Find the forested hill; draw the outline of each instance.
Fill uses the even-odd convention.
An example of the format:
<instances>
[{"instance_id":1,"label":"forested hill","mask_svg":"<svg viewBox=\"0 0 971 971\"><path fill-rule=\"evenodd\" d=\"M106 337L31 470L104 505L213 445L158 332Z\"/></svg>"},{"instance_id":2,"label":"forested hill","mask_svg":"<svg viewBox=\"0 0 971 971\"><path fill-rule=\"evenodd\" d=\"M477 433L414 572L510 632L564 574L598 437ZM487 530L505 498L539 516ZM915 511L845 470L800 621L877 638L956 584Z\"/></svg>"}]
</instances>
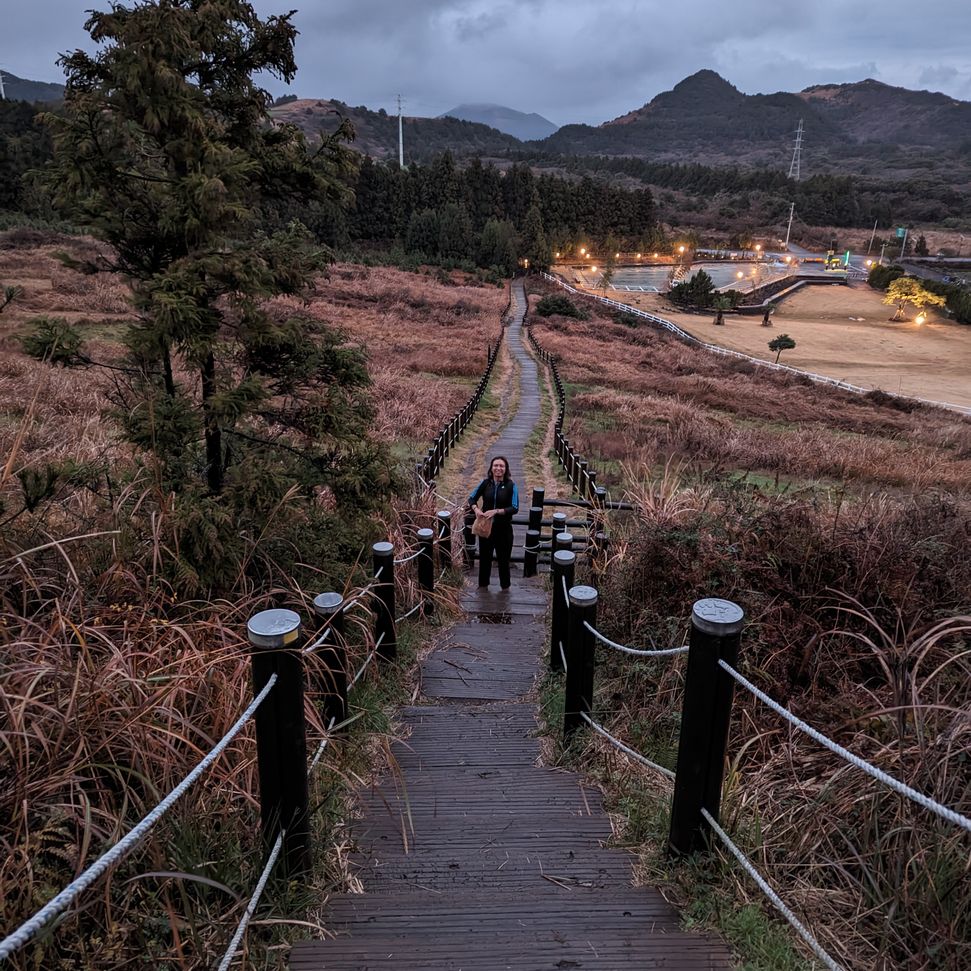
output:
<instances>
[{"instance_id":1,"label":"forested hill","mask_svg":"<svg viewBox=\"0 0 971 971\"><path fill-rule=\"evenodd\" d=\"M382 110L374 111L362 106L352 107L336 100L298 99L285 101L281 99L270 111L277 121L295 124L311 138L335 131L343 119L348 119L355 129L355 140L352 147L362 154L378 158L396 158L398 154L398 119ZM514 137L483 124L461 120L453 117L431 118L404 117L403 132L406 161L427 161L446 150L458 155L500 155L522 147L522 143Z\"/></svg>"},{"instance_id":2,"label":"forested hill","mask_svg":"<svg viewBox=\"0 0 971 971\"><path fill-rule=\"evenodd\" d=\"M4 97L9 100L20 100L30 102L46 102L59 101L63 99L65 89L63 84L34 81L21 78L4 71L3 75Z\"/></svg>"},{"instance_id":3,"label":"forested hill","mask_svg":"<svg viewBox=\"0 0 971 971\"><path fill-rule=\"evenodd\" d=\"M949 154L971 162L971 104L938 93L910 91L871 80L850 84L815 86L798 93L745 95L713 71L700 71L641 107L600 126L566 125L544 141L530 143L530 149L554 154L631 156L659 160L713 164L734 163L788 167L799 122L804 126L804 167L812 172L848 170L860 171L859 159L902 170L919 159Z\"/></svg>"}]
</instances>

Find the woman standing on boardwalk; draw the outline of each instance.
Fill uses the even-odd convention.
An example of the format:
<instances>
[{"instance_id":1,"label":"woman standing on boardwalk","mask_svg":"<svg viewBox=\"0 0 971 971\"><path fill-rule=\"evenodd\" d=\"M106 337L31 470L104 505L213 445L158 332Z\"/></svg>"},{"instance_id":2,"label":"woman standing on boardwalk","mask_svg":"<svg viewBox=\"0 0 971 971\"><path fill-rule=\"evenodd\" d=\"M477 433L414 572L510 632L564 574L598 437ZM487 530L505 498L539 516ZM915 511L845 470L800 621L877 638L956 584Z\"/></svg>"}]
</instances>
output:
<instances>
[{"instance_id":1,"label":"woman standing on boardwalk","mask_svg":"<svg viewBox=\"0 0 971 971\"><path fill-rule=\"evenodd\" d=\"M518 489L511 477L508 460L502 456L495 456L491 461L488 474L468 498L468 509L478 520L492 522L489 536L479 536L479 565L478 586L488 588L494 551L497 560L500 586L504 590L510 587L510 560L513 542L513 517L518 511ZM481 510L477 504L481 498L482 504Z\"/></svg>"}]
</instances>

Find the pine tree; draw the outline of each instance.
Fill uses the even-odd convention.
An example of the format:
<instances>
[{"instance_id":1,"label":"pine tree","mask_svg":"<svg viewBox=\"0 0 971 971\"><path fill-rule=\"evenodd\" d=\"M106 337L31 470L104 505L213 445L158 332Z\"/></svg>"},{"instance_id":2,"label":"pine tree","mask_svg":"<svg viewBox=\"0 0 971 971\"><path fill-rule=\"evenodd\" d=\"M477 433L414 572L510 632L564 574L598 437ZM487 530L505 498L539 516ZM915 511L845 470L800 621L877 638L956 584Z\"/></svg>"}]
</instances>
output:
<instances>
[{"instance_id":1,"label":"pine tree","mask_svg":"<svg viewBox=\"0 0 971 971\"><path fill-rule=\"evenodd\" d=\"M158 0L91 14L85 27L99 48L94 56L79 50L61 59L67 76L64 113L45 117L56 144L49 180L58 207L111 247L86 270L118 270L130 280L136 319L126 338L130 354L127 383L119 385L119 405L130 440L154 454L162 486L182 495L196 494L206 522L225 522L227 536L239 536L241 517L256 517L296 484L308 491L324 483L336 492L361 488L362 469L381 458L367 443L368 412L356 390L368 380L362 359L340 336L313 322L269 315L266 298L303 291L328 258L299 223L268 235L264 218L290 199L344 202L345 126L311 155L298 129L269 123L270 96L255 83L254 75L264 72L290 82L296 71L292 50L296 31L288 15L259 19L251 4L237 0Z\"/></svg>"},{"instance_id":2,"label":"pine tree","mask_svg":"<svg viewBox=\"0 0 971 971\"><path fill-rule=\"evenodd\" d=\"M527 212L522 231L521 253L531 270L544 270L549 269L551 254L545 233L542 214L538 202L534 203Z\"/></svg>"}]
</instances>

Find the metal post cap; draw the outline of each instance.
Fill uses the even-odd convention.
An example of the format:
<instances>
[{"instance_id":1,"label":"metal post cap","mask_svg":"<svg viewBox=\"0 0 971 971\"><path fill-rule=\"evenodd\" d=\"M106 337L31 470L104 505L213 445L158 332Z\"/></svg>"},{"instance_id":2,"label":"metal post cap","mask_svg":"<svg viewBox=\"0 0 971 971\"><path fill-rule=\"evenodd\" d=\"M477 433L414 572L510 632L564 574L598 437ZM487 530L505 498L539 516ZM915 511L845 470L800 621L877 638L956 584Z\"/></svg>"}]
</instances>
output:
<instances>
[{"instance_id":1,"label":"metal post cap","mask_svg":"<svg viewBox=\"0 0 971 971\"><path fill-rule=\"evenodd\" d=\"M446 509L447 510L440 510L436 512L436 517L439 519L450 519L452 514L451 511Z\"/></svg>"},{"instance_id":2,"label":"metal post cap","mask_svg":"<svg viewBox=\"0 0 971 971\"><path fill-rule=\"evenodd\" d=\"M322 616L331 614L342 606L344 601L343 596L337 592L323 592L314 597L313 604L315 613Z\"/></svg>"},{"instance_id":3,"label":"metal post cap","mask_svg":"<svg viewBox=\"0 0 971 971\"><path fill-rule=\"evenodd\" d=\"M570 588L569 593L570 604L580 607L587 607L595 605L598 600L598 592L594 587L583 585L578 585Z\"/></svg>"},{"instance_id":4,"label":"metal post cap","mask_svg":"<svg viewBox=\"0 0 971 971\"><path fill-rule=\"evenodd\" d=\"M555 521L565 524L567 517L566 513L558 512L554 512L551 518Z\"/></svg>"},{"instance_id":5,"label":"metal post cap","mask_svg":"<svg viewBox=\"0 0 971 971\"><path fill-rule=\"evenodd\" d=\"M433 539L434 535L434 531L430 528L425 527L418 529L416 534L419 539L428 540Z\"/></svg>"},{"instance_id":6,"label":"metal post cap","mask_svg":"<svg viewBox=\"0 0 971 971\"><path fill-rule=\"evenodd\" d=\"M382 541L380 542L374 543L372 547L373 553L380 555L388 555L393 553L393 544L387 541Z\"/></svg>"},{"instance_id":7,"label":"metal post cap","mask_svg":"<svg viewBox=\"0 0 971 971\"><path fill-rule=\"evenodd\" d=\"M555 542L557 546L561 546L568 547L572 545L574 538L572 534L568 532L563 532L555 535Z\"/></svg>"},{"instance_id":8,"label":"metal post cap","mask_svg":"<svg viewBox=\"0 0 971 971\"><path fill-rule=\"evenodd\" d=\"M695 628L705 633L722 636L738 633L742 628L744 620L744 611L735 603L727 600L716 598L705 598L695 602L692 609L692 622Z\"/></svg>"},{"instance_id":9,"label":"metal post cap","mask_svg":"<svg viewBox=\"0 0 971 971\"><path fill-rule=\"evenodd\" d=\"M295 642L298 638L300 630L300 616L290 609L269 609L256 614L247 622L247 629L250 642L253 646L264 648L280 648Z\"/></svg>"},{"instance_id":10,"label":"metal post cap","mask_svg":"<svg viewBox=\"0 0 971 971\"><path fill-rule=\"evenodd\" d=\"M569 550L557 550L553 556L554 563L564 567L574 564L576 560L576 554Z\"/></svg>"}]
</instances>

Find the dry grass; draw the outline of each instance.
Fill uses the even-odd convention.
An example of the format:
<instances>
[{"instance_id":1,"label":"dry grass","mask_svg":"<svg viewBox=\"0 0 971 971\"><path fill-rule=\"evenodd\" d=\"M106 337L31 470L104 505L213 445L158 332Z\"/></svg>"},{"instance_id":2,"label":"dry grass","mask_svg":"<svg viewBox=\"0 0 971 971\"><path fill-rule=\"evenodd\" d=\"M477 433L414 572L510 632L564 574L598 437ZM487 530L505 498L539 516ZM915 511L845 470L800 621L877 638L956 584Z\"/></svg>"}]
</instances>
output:
<instances>
[{"instance_id":1,"label":"dry grass","mask_svg":"<svg viewBox=\"0 0 971 971\"><path fill-rule=\"evenodd\" d=\"M601 586L601 630L623 643L664 647L683 642L690 603L704 595L734 599L748 614L741 666L750 679L830 737L959 812L971 816L971 654L971 421L931 408L901 410L882 398L850 395L721 360L642 328L632 329L601 315L586 322L533 319L538 342L556 355L568 392L569 437L618 496L627 492L641 511L632 520L612 522L612 560ZM967 834L901 799L789 729L758 702L740 690L734 713L723 816L760 868L847 969L958 969L971 961L971 857ZM599 707L619 735L656 760L674 767L684 662L631 662L608 653L598 673ZM608 774L620 797L631 838L653 842L643 855L652 876L662 876L666 811L655 797L623 796L649 788L642 774L610 755ZM731 884L737 900L759 902L760 894L737 870L732 877L710 877L716 897ZM672 891L689 908L699 888L686 885ZM643 800L656 805L651 825L643 823Z\"/></svg>"},{"instance_id":2,"label":"dry grass","mask_svg":"<svg viewBox=\"0 0 971 971\"><path fill-rule=\"evenodd\" d=\"M177 498L157 493L150 473L113 432L106 383L96 371L52 370L23 356L15 336L40 313L67 317L97 339L99 350L110 354L129 313L122 280L80 276L63 269L52 254L61 241L27 248L0 247L0 281L23 289L0 319L0 500L0 745L6 755L0 773L0 894L4 931L14 929L122 835L201 759L252 698L244 631L247 616L268 606L291 606L310 616L310 599L321 589L339 586L348 597L367 579L371 554L363 550L359 564L299 564L317 589L307 589L272 565L272 552L255 547L251 555L267 558L270 584L255 591L241 573L231 600L178 602L167 583L178 551L180 528ZM244 908L259 865L254 747L250 725L200 784L188 794L133 856L100 882L48 940L27 947L11 968L91 969L125 966L212 967ZM393 271L338 266L306 305L279 300L280 314L300 310L338 326L369 351L379 434L407 450L426 442L468 397L468 386L483 368L475 349L495 335L507 294L499 290L450 285ZM384 521L371 523L375 536L392 538L399 556L413 547L415 529L433 522L433 501L427 497L391 503ZM250 941L272 942L273 926L310 903L282 887L270 901L269 929L250 931ZM373 648L366 605L350 623L350 670L356 671ZM41 476L49 465L61 469L42 507L24 508L22 477ZM317 801L329 805L343 776L360 770L326 756ZM388 704L386 679L368 673L353 704ZM312 890L320 898L340 879L342 846L336 845ZM400 614L419 596L413 563L396 571ZM253 966L279 966L280 947L254 951ZM311 749L322 733L312 696L306 710ZM455 596L443 587L436 596L437 616L450 613ZM298 507L284 502L276 514L301 521ZM75 256L93 256L93 243L73 243Z\"/></svg>"}]
</instances>

